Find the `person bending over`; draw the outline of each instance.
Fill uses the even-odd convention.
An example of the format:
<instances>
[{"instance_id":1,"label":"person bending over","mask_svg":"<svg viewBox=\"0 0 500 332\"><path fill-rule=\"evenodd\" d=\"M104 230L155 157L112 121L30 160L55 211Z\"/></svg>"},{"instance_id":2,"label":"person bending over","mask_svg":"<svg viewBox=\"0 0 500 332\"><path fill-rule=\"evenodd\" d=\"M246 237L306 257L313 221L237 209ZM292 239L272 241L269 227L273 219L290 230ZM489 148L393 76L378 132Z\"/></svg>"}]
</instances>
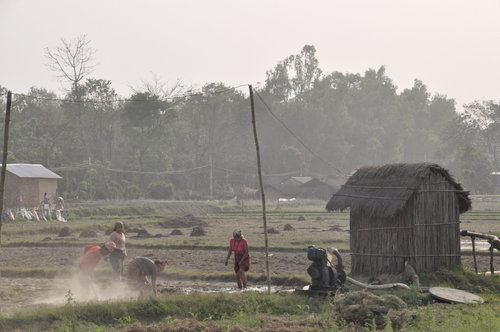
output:
<instances>
[{"instance_id":1,"label":"person bending over","mask_svg":"<svg viewBox=\"0 0 500 332\"><path fill-rule=\"evenodd\" d=\"M154 261L148 258L138 256L140 257L136 257L129 262L127 266L127 274L129 283L132 288L138 290L140 295L139 296L141 299L144 296L147 289L151 288L155 296L157 296L157 287L156 282L158 273L164 270L167 264L166 260L163 261L157 260Z\"/></svg>"},{"instance_id":2,"label":"person bending over","mask_svg":"<svg viewBox=\"0 0 500 332\"><path fill-rule=\"evenodd\" d=\"M96 265L100 262L101 258L109 254L114 250L116 246L114 242L107 242L106 244L101 246L97 245L88 245L84 247L83 255L77 267L78 275L81 283L86 287L91 287L95 294L95 291L92 286L94 279L94 272Z\"/></svg>"}]
</instances>

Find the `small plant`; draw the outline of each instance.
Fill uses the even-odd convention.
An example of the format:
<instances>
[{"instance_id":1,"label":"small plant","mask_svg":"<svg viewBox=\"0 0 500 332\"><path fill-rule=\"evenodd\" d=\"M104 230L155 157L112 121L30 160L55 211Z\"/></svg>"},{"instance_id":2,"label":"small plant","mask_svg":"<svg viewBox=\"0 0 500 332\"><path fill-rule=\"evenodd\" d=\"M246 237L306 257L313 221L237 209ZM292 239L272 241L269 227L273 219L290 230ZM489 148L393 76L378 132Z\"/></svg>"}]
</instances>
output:
<instances>
[{"instance_id":1,"label":"small plant","mask_svg":"<svg viewBox=\"0 0 500 332\"><path fill-rule=\"evenodd\" d=\"M74 294L72 293L70 289L69 288L65 295L66 302L65 305L67 306L71 306L75 304Z\"/></svg>"},{"instance_id":2,"label":"small plant","mask_svg":"<svg viewBox=\"0 0 500 332\"><path fill-rule=\"evenodd\" d=\"M297 304L298 313L299 312L306 312L310 311L310 306L306 304Z\"/></svg>"},{"instance_id":3,"label":"small plant","mask_svg":"<svg viewBox=\"0 0 500 332\"><path fill-rule=\"evenodd\" d=\"M133 321L133 319L129 316L125 316L118 318L114 318L114 322L115 320L120 326L124 327L130 325Z\"/></svg>"}]
</instances>

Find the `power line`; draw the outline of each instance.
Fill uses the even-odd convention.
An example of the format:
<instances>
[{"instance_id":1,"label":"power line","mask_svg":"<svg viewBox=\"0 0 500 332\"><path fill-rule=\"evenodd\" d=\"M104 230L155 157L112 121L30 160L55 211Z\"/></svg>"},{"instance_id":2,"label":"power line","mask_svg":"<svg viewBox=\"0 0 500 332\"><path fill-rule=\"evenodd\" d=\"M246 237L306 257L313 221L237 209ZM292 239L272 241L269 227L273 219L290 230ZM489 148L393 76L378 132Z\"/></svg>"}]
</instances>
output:
<instances>
[{"instance_id":1,"label":"power line","mask_svg":"<svg viewBox=\"0 0 500 332\"><path fill-rule=\"evenodd\" d=\"M209 166L205 165L187 169L168 171L153 172L151 171L141 171L127 170L111 168L96 164L91 164L87 163L83 164L61 167L49 168L54 171L65 170L77 169L97 167L103 169L107 171L118 173L140 174L149 175L165 175L184 174L194 172Z\"/></svg>"},{"instance_id":2,"label":"power line","mask_svg":"<svg viewBox=\"0 0 500 332\"><path fill-rule=\"evenodd\" d=\"M194 172L209 167L209 165L205 165L186 169L167 171L154 172L148 171L142 171L126 170L113 168L109 168L102 165L96 164L83 163L83 164L50 168L53 171L59 171L77 169L84 169L88 168L97 167L111 172L120 173L140 174L149 175L167 175L184 174ZM255 176L255 173L245 172L215 166L214 169L219 171L226 172L238 175L244 175ZM292 172L279 173L267 174L263 174L263 176L268 177L279 177L295 175L301 173L298 171L290 171Z\"/></svg>"},{"instance_id":3,"label":"power line","mask_svg":"<svg viewBox=\"0 0 500 332\"><path fill-rule=\"evenodd\" d=\"M242 175L246 175L257 176L257 174L253 173L237 171L220 167L213 167L217 170L218 170L231 173L233 174ZM293 171L289 172L282 173L266 174L261 174L265 177L278 177L289 176L297 174L300 174L300 171Z\"/></svg>"},{"instance_id":4,"label":"power line","mask_svg":"<svg viewBox=\"0 0 500 332\"><path fill-rule=\"evenodd\" d=\"M303 142L285 123L273 113L271 109L263 99L259 93L255 92L266 108L269 112L293 137L307 150L314 156L319 160L331 167L341 175L345 174L339 169L337 167L326 161L318 155Z\"/></svg>"},{"instance_id":5,"label":"power line","mask_svg":"<svg viewBox=\"0 0 500 332\"><path fill-rule=\"evenodd\" d=\"M201 97L218 94L221 94L225 92L234 90L239 88L248 86L248 84L242 84L240 85L234 86L223 89L210 92L206 93L202 92L194 93L187 93L179 95L162 98L157 100L145 99L127 99L115 98L111 100L78 100L59 98L51 98L45 97L35 96L19 93L13 93L13 95L20 96L27 98L38 100L49 101L54 101L72 103L101 103L128 102L155 102L162 101L166 102L170 101L172 102L192 97Z\"/></svg>"}]
</instances>

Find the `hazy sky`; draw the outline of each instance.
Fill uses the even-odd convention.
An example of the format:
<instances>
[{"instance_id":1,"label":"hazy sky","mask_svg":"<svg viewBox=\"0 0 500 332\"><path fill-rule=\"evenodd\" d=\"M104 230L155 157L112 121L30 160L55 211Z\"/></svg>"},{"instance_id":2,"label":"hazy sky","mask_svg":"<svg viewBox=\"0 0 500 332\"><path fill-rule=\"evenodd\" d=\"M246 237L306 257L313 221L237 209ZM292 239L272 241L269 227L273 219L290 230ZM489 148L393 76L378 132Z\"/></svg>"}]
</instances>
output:
<instances>
[{"instance_id":1,"label":"hazy sky","mask_svg":"<svg viewBox=\"0 0 500 332\"><path fill-rule=\"evenodd\" d=\"M299 53L305 44L316 46L320 67L326 74L335 71L358 73L385 65L387 74L400 89L412 87L414 78L422 79L431 93L441 93L457 100L457 106L478 99L500 100L500 1L423 0L417 1L388 0L342 1L255 0L251 1L227 0L171 1L136 0L87 0L83 1L61 0L0 0L0 84L15 92L27 92L31 86L44 87L59 93L62 85L45 64L44 48L58 46L62 37L70 40L85 33L95 49L99 65L94 69L93 77L111 80L116 91L123 96L131 95L130 86L137 87L156 76L168 85L178 80L185 84L200 87L209 82L221 82L232 86L250 83L256 85L265 81L265 73L287 56Z\"/></svg>"}]
</instances>

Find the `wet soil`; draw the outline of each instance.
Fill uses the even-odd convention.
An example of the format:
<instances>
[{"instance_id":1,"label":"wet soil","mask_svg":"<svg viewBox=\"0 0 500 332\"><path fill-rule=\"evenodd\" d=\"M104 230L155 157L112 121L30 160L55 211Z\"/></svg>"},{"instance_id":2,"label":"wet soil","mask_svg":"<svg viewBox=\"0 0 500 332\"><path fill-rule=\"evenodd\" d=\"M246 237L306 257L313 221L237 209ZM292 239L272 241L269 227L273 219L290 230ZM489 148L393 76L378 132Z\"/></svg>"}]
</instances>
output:
<instances>
[{"instance_id":1,"label":"wet soil","mask_svg":"<svg viewBox=\"0 0 500 332\"><path fill-rule=\"evenodd\" d=\"M57 276L53 279L43 278L23 278L13 277L9 278L0 276L0 315L6 315L39 306L44 306L52 304L61 305L68 301L68 290L71 290L71 296L74 301L85 301L106 300L124 298L133 298L138 295L130 291L124 282L113 281L108 274L103 273L98 281L96 293L80 289L76 280L67 273L63 276ZM232 272L232 265L225 266L224 261L228 251L218 250L142 249L130 248L128 252L128 257L143 256L168 260L169 264L167 268L175 271L197 273L209 273ZM76 247L57 247L53 248L37 247L17 247L15 248L2 248L0 256L0 266L5 267L58 268L75 266L81 256L82 248ZM162 293L199 291L204 292L227 292L240 291L234 288L236 283L201 280L194 278L187 280L178 280L168 275L162 275L158 282L159 288ZM269 264L271 277L288 274L308 276L306 270L310 263L307 259L306 251L271 251L269 253ZM252 263L251 272L258 274L266 274L265 253L257 251L252 253ZM487 271L489 267L489 256L478 256L478 266L481 271ZM261 283L249 283L249 291L266 291L267 287L265 281ZM96 272L109 270L109 262L105 259L98 264ZM462 256L462 264L472 268L473 264L472 256ZM346 253L342 254L346 271L350 271L350 256ZM273 291L289 291L295 287L279 286L273 285Z\"/></svg>"}]
</instances>

